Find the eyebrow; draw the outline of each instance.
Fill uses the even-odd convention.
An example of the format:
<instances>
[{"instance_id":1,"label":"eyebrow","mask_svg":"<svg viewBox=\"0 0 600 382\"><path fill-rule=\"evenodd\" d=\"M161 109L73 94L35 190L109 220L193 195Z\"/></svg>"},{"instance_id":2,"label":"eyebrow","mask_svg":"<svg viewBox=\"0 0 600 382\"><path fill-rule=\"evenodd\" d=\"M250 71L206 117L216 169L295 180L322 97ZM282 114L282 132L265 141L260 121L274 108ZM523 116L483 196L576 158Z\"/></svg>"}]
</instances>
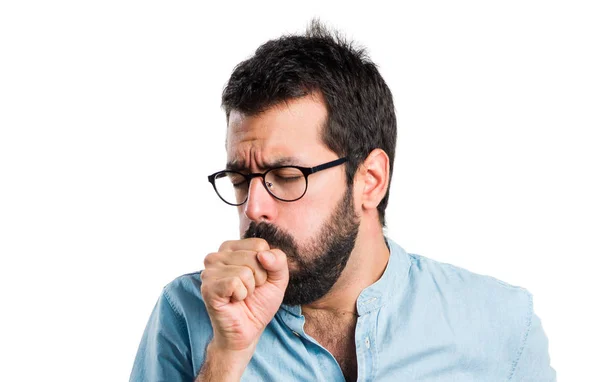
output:
<instances>
[{"instance_id":1,"label":"eyebrow","mask_svg":"<svg viewBox=\"0 0 600 382\"><path fill-rule=\"evenodd\" d=\"M271 162L265 162L265 165L258 168L265 170L266 169L278 167L283 166L299 166L296 158L290 157L283 157ZM248 167L234 160L234 161L227 162L226 170L235 171L247 171Z\"/></svg>"}]
</instances>

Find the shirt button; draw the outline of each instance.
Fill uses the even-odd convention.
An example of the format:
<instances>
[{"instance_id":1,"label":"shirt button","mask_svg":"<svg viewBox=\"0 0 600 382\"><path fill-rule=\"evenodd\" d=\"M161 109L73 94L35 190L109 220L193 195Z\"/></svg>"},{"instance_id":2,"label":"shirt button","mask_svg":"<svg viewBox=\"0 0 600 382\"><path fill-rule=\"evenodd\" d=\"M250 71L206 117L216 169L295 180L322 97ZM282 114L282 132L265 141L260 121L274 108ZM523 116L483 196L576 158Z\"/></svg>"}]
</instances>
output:
<instances>
[{"instance_id":1,"label":"shirt button","mask_svg":"<svg viewBox=\"0 0 600 382\"><path fill-rule=\"evenodd\" d=\"M370 341L368 336L365 340L365 344L368 350L369 348L370 350Z\"/></svg>"},{"instance_id":2,"label":"shirt button","mask_svg":"<svg viewBox=\"0 0 600 382\"><path fill-rule=\"evenodd\" d=\"M292 331L295 336L300 337L299 333L295 332L297 331Z\"/></svg>"}]
</instances>

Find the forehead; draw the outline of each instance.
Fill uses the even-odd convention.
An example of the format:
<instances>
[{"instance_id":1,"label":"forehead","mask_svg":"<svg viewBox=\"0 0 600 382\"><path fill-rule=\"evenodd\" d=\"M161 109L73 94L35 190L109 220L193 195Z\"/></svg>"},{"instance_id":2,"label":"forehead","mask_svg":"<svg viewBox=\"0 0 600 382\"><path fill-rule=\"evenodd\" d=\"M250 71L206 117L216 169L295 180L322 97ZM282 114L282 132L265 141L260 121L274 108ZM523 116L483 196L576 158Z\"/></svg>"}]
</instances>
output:
<instances>
[{"instance_id":1,"label":"forehead","mask_svg":"<svg viewBox=\"0 0 600 382\"><path fill-rule=\"evenodd\" d=\"M284 158L296 158L299 165L309 165L310 158L318 157L330 151L324 144L321 137L321 131L327 117L327 110L321 99L315 96L306 96L276 105L257 115L247 115L235 110L230 112L227 134L227 156L228 162L249 167L269 167L268 164Z\"/></svg>"}]
</instances>

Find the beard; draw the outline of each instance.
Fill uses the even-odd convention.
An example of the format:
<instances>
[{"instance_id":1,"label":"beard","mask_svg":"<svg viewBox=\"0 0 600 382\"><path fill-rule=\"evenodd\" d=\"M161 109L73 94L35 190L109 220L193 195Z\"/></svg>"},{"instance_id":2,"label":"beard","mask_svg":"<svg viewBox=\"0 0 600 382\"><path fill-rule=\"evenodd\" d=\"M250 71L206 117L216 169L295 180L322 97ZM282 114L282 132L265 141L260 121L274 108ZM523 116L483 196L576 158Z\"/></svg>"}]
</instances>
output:
<instances>
[{"instance_id":1,"label":"beard","mask_svg":"<svg viewBox=\"0 0 600 382\"><path fill-rule=\"evenodd\" d=\"M289 305L300 305L312 303L326 295L331 289L340 276L345 267L356 242L359 226L358 218L354 210L352 186L348 186L344 196L317 235L310 243L301 249L293 236L272 224L261 222L257 224L252 221L243 238L259 237L267 241L271 248L278 248L285 253L290 267L289 282L283 298L283 303ZM292 265L296 266L292 271Z\"/></svg>"}]
</instances>

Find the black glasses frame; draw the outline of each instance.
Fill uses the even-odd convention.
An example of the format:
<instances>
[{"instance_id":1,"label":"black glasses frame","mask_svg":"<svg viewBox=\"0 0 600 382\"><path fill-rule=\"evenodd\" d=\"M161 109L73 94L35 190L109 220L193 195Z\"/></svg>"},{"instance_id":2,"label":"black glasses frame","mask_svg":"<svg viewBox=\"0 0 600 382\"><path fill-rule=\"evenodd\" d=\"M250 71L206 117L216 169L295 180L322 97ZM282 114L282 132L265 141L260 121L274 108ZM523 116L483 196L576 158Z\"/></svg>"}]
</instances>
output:
<instances>
[{"instance_id":1,"label":"black glasses frame","mask_svg":"<svg viewBox=\"0 0 600 382\"><path fill-rule=\"evenodd\" d=\"M212 185L219 198L227 204L234 206L239 206L245 203L248 198L248 194L243 202L236 204L226 201L218 192L215 181L217 176L223 173L235 173L240 175L245 178L246 182L250 185L252 179L258 177L262 178L262 183L269 194L278 200L286 202L293 202L299 200L306 194L308 187L308 176L317 172L337 166L347 162L347 158L343 157L314 167L305 167L289 165L285 166L280 166L272 168L263 173L255 173L245 174L237 171L227 170L222 170L208 176L208 180ZM305 179L305 189L302 195L295 199L291 200L281 199L272 193L266 183L265 177L271 171L280 169L282 168L295 168L301 171Z\"/></svg>"}]
</instances>

